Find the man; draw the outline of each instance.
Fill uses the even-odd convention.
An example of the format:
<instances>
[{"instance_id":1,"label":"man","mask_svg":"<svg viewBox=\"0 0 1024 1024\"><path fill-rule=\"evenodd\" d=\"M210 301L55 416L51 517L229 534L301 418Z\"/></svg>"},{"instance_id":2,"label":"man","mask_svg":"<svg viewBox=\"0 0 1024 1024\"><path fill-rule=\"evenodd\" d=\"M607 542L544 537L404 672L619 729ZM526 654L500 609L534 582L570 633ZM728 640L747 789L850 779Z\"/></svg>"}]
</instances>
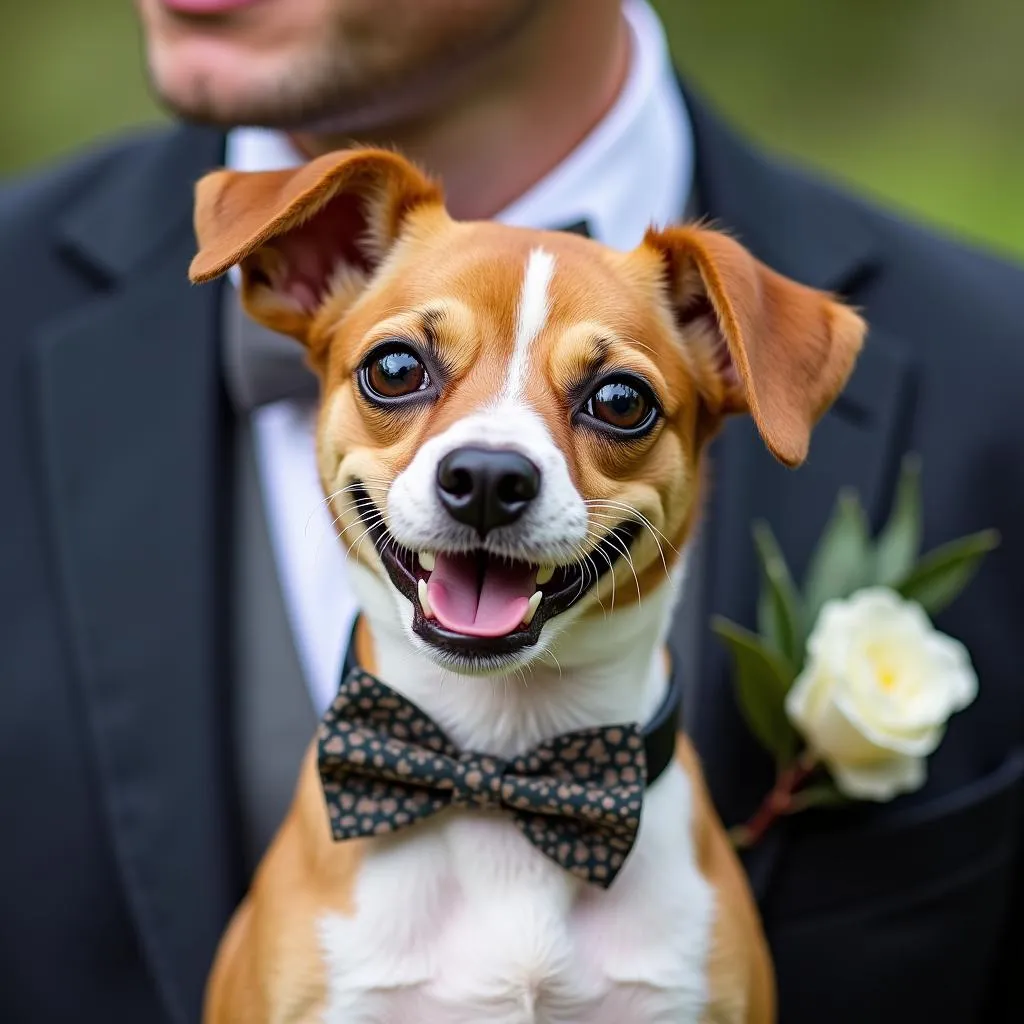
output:
<instances>
[{"instance_id":1,"label":"man","mask_svg":"<svg viewBox=\"0 0 1024 1024\"><path fill-rule=\"evenodd\" d=\"M221 163L252 170L284 165L355 140L395 144L443 179L453 215L585 231L619 248L636 244L646 224L702 215L733 232L767 264L806 283L836 291L863 310L872 332L848 389L816 433L809 462L795 474L778 467L739 420L715 444L713 498L673 640L690 680L686 717L726 824L746 819L772 784L772 767L745 728L733 701L728 662L706 625L712 612L752 623L758 583L749 523L765 517L800 574L840 487L856 487L876 526L885 517L903 452L922 454L926 547L989 525L1002 531L1003 545L937 625L967 644L980 679L979 700L951 723L922 790L891 803L808 813L774 830L746 859L776 959L783 1023L996 1022L1024 1020L1024 992L1016 970L1024 960L1024 694L1016 648L1024 596L1024 408L1024 273L925 233L750 150L675 79L657 18L634 0L488 0L138 0L153 86L183 125L116 143L0 191L0 421L2 653L0 907L0 1020L195 1021L214 946L289 798L299 755L333 689L353 608L312 470L309 379L286 344L241 319L233 286L190 288L192 183Z\"/></svg>"}]
</instances>

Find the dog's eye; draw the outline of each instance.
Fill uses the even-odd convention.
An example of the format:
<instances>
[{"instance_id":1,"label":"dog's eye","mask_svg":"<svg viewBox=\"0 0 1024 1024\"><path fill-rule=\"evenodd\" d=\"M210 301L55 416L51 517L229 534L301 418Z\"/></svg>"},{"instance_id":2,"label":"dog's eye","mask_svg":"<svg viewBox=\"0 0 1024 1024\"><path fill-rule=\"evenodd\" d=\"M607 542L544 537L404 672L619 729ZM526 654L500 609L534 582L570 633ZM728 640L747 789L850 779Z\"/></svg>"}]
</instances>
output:
<instances>
[{"instance_id":1,"label":"dog's eye","mask_svg":"<svg viewBox=\"0 0 1024 1024\"><path fill-rule=\"evenodd\" d=\"M430 383L426 368L418 356L406 346L392 345L385 349L376 349L363 365L361 376L365 388L373 397L386 400L404 397L426 389Z\"/></svg>"},{"instance_id":2,"label":"dog's eye","mask_svg":"<svg viewBox=\"0 0 1024 1024\"><path fill-rule=\"evenodd\" d=\"M629 378L618 378L602 382L591 395L583 409L585 414L602 424L624 434L636 435L643 432L653 424L657 414L655 404L646 385L642 381Z\"/></svg>"}]
</instances>

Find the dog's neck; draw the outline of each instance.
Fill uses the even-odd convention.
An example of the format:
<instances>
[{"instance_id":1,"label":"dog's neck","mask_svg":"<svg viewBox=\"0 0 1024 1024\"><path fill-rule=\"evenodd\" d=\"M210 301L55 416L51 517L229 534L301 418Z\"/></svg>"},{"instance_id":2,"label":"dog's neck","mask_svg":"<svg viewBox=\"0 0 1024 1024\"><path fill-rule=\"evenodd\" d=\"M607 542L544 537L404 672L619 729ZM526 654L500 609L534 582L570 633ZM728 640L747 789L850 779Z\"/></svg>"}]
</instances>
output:
<instances>
[{"instance_id":1,"label":"dog's neck","mask_svg":"<svg viewBox=\"0 0 1024 1024\"><path fill-rule=\"evenodd\" d=\"M663 647L682 573L683 559L674 577L638 602L602 615L600 610L570 624L549 653L542 655L526 668L506 675L466 676L443 668L414 646L397 617L394 600L379 577L358 566L353 566L357 591L372 635L376 676L428 713L460 749L509 758L562 734L585 727L648 721L661 704L667 688L669 668Z\"/></svg>"}]
</instances>

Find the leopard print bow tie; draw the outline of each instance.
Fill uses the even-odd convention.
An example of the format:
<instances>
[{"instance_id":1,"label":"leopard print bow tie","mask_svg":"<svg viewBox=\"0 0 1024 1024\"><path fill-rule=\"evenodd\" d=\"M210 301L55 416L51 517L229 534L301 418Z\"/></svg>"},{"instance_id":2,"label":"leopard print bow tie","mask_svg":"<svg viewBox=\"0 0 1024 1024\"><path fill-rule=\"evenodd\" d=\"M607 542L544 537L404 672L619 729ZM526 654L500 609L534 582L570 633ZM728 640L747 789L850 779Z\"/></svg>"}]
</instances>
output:
<instances>
[{"instance_id":1,"label":"leopard print bow tie","mask_svg":"<svg viewBox=\"0 0 1024 1024\"><path fill-rule=\"evenodd\" d=\"M567 734L509 761L459 750L422 710L357 666L348 670L337 696L320 723L318 734L319 772L334 840L392 833L450 807L507 812L530 842L571 873L606 889L614 880L637 838L644 790L672 760L680 699L674 680L660 712L646 729L631 725L583 729Z\"/></svg>"}]
</instances>

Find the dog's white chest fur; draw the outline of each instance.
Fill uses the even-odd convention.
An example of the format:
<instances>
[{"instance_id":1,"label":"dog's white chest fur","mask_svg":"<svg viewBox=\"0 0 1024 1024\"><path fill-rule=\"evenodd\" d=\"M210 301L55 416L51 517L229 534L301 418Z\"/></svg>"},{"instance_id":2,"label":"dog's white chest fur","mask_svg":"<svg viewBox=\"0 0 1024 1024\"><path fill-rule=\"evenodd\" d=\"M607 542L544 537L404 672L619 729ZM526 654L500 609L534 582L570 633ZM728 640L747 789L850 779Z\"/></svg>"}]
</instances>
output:
<instances>
[{"instance_id":1,"label":"dog's white chest fur","mask_svg":"<svg viewBox=\"0 0 1024 1024\"><path fill-rule=\"evenodd\" d=\"M706 966L713 921L713 893L697 869L691 838L691 795L688 777L673 764L648 792L638 842L615 884L607 892L577 881L530 846L512 822L498 815L454 811L378 847L360 868L353 917L326 915L318 922L329 992L325 1021L331 1024L461 1024L539 1024L697 1022L706 999Z\"/></svg>"}]
</instances>

